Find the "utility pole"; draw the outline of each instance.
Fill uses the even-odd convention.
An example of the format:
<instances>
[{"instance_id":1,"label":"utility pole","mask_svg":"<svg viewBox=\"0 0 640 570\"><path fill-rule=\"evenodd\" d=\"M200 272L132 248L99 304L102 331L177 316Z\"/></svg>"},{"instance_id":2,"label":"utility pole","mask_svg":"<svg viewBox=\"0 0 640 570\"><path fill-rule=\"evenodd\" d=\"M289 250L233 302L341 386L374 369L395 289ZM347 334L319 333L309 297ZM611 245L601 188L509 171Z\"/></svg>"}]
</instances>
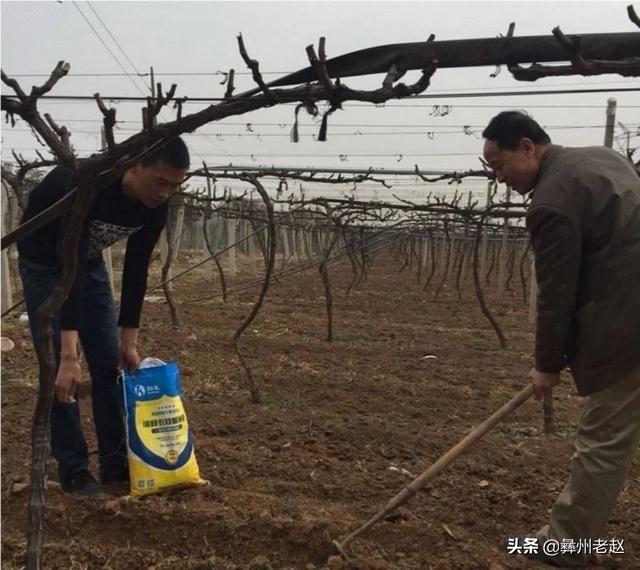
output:
<instances>
[{"instance_id":1,"label":"utility pole","mask_svg":"<svg viewBox=\"0 0 640 570\"><path fill-rule=\"evenodd\" d=\"M500 252L497 291L499 297L502 297L505 291L506 285L506 275L508 259L509 257L508 252L509 228L509 221L505 216L503 226L503 232ZM511 187L507 185L506 194L506 202L510 204L511 196Z\"/></svg>"},{"instance_id":2,"label":"utility pole","mask_svg":"<svg viewBox=\"0 0 640 570\"><path fill-rule=\"evenodd\" d=\"M156 95L155 90L155 85L154 70L152 65L150 68L150 86L151 96L154 100Z\"/></svg>"},{"instance_id":3,"label":"utility pole","mask_svg":"<svg viewBox=\"0 0 640 570\"><path fill-rule=\"evenodd\" d=\"M489 240L488 231L485 230L483 233L482 240L480 258L480 268L481 276L486 275L487 260L488 238ZM493 193L497 184L495 181L490 179L487 186L486 204L487 210L491 205L492 201Z\"/></svg>"},{"instance_id":4,"label":"utility pole","mask_svg":"<svg viewBox=\"0 0 640 570\"><path fill-rule=\"evenodd\" d=\"M8 250L2 250L1 255L1 267L0 271L1 275L1 309L3 312L13 305L11 275L8 254ZM1 188L1 192L6 194L2 196L1 205L0 225L3 236L5 232L5 223L8 217L5 211L9 206L7 197L9 196L8 190L3 180ZM13 208L17 207L16 203L12 203Z\"/></svg>"},{"instance_id":5,"label":"utility pole","mask_svg":"<svg viewBox=\"0 0 640 570\"><path fill-rule=\"evenodd\" d=\"M612 97L608 99L607 103L606 116L606 123L604 139L604 147L612 148L613 144L613 140L615 121L617 103L616 99Z\"/></svg>"}]
</instances>

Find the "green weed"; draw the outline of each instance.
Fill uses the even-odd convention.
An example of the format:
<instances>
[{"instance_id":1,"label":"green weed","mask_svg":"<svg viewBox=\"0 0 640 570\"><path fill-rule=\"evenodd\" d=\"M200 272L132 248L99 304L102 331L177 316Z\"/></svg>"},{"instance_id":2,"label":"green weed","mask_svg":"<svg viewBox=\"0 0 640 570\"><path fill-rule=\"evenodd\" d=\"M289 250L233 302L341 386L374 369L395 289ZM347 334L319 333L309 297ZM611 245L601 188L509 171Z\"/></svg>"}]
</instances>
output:
<instances>
[{"instance_id":1,"label":"green weed","mask_svg":"<svg viewBox=\"0 0 640 570\"><path fill-rule=\"evenodd\" d=\"M263 400L264 404L283 409L289 409L297 406L297 402L284 396L277 392L273 391L274 392L267 392L263 393L262 401Z\"/></svg>"},{"instance_id":2,"label":"green weed","mask_svg":"<svg viewBox=\"0 0 640 570\"><path fill-rule=\"evenodd\" d=\"M558 430L558 434L563 437L572 439L576 437L577 433L577 426L576 424L572 424L567 426L562 429Z\"/></svg>"},{"instance_id":3,"label":"green weed","mask_svg":"<svg viewBox=\"0 0 640 570\"><path fill-rule=\"evenodd\" d=\"M533 436L538 435L539 429L534 426L522 425L515 423L503 423L498 426L498 430L503 433L511 435L520 436Z\"/></svg>"},{"instance_id":4,"label":"green weed","mask_svg":"<svg viewBox=\"0 0 640 570\"><path fill-rule=\"evenodd\" d=\"M339 342L346 342L363 343L369 340L367 336L365 335L354 333L338 333L333 335L333 340Z\"/></svg>"}]
</instances>

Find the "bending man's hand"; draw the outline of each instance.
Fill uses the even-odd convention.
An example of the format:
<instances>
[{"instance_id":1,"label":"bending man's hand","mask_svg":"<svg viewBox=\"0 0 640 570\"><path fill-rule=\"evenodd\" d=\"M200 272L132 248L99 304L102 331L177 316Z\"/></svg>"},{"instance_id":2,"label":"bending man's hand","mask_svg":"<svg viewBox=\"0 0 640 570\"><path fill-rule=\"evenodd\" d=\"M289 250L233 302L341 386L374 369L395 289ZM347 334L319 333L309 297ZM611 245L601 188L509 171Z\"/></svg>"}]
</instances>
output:
<instances>
[{"instance_id":1,"label":"bending man's hand","mask_svg":"<svg viewBox=\"0 0 640 570\"><path fill-rule=\"evenodd\" d=\"M539 371L534 367L530 370L529 376L534 388L534 393L537 400L540 401L544 395L546 391L559 383L560 373L547 373Z\"/></svg>"},{"instance_id":2,"label":"bending man's hand","mask_svg":"<svg viewBox=\"0 0 640 570\"><path fill-rule=\"evenodd\" d=\"M78 355L78 332L75 330L61 330L61 342L60 363L55 382L56 393L58 401L65 404L74 403L75 399L76 390L81 378L81 368Z\"/></svg>"},{"instance_id":3,"label":"bending man's hand","mask_svg":"<svg viewBox=\"0 0 640 570\"><path fill-rule=\"evenodd\" d=\"M126 369L132 373L136 371L139 365L141 360L138 353L137 348L138 329L132 328L123 328L121 330L120 346L118 360L118 370L121 372Z\"/></svg>"}]
</instances>

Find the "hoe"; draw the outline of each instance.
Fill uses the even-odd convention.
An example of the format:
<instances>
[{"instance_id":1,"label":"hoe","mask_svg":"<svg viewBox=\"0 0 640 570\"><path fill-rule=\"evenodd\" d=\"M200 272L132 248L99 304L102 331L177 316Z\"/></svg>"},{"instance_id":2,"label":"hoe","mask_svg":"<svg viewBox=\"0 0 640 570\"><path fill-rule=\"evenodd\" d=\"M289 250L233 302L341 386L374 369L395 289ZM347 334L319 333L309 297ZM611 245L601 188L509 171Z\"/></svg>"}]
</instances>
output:
<instances>
[{"instance_id":1,"label":"hoe","mask_svg":"<svg viewBox=\"0 0 640 570\"><path fill-rule=\"evenodd\" d=\"M482 437L496 424L508 415L533 395L533 386L530 384L521 391L486 420L472 431L457 444L441 457L395 496L387 504L382 510L340 542L334 540L332 543L342 557L349 559L346 549L348 544L394 510L405 503L419 491L431 480Z\"/></svg>"}]
</instances>

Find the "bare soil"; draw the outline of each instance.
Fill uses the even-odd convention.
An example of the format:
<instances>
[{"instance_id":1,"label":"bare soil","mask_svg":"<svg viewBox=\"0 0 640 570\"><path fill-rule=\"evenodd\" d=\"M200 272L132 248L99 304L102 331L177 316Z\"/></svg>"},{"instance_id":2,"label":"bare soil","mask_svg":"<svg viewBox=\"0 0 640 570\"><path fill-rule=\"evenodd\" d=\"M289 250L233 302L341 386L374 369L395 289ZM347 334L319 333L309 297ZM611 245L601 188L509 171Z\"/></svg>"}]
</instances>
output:
<instances>
[{"instance_id":1,"label":"bare soil","mask_svg":"<svg viewBox=\"0 0 640 570\"><path fill-rule=\"evenodd\" d=\"M582 405L568 374L554 394L557 430L552 436L543 434L541 404L528 401L388 520L378 524L351 545L349 563L335 556L329 541L341 539L380 510L403 487L523 387L531 364L532 329L519 285L500 298L487 287L488 302L510 342L502 351L468 284L460 301L450 285L433 301L436 280L425 292L415 276L390 256L378 257L366 281L345 297L351 273L347 264L332 265L335 339L327 343L325 301L321 281L315 269L274 282L260 314L241 341L262 390L263 403L251 403L236 356L229 345L229 338L253 304L258 290L250 289L222 300L188 302L212 291L217 282L209 264L175 283L174 292L183 326L173 330L164 302L146 302L140 341L142 353L179 363L187 409L201 472L211 486L142 498L76 499L52 484L47 497L46 569L176 570L285 569L520 569L535 567L524 559L504 553L502 537L530 533L545 523L551 505L567 479L574 431ZM28 489L21 489L29 476L31 419L36 397L37 369L28 329L11 316L3 320L3 334L16 341L16 348L2 357L2 568L14 569L23 567ZM604 537L624 539L625 553L616 557L620 568L640 569L640 461L637 457ZM96 452L88 400L81 403L93 461ZM238 285L254 276L246 270L229 281ZM50 480L56 481L56 468L50 461ZM157 266L149 283L157 283Z\"/></svg>"}]
</instances>

